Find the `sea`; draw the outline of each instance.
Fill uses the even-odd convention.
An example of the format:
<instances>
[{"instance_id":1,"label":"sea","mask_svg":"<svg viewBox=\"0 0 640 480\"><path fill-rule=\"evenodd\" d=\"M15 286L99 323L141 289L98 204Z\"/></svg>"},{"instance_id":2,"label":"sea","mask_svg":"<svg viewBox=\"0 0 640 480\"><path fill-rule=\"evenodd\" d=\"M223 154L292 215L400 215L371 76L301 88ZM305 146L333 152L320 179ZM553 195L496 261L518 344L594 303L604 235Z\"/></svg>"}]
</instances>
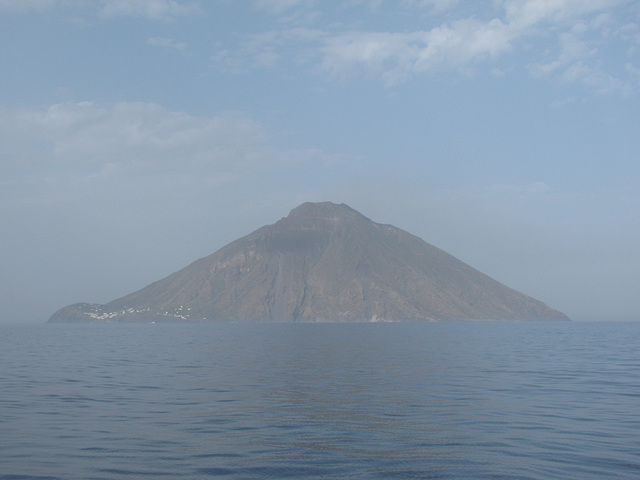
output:
<instances>
[{"instance_id":1,"label":"sea","mask_svg":"<svg viewBox=\"0 0 640 480\"><path fill-rule=\"evenodd\" d=\"M300 324L268 323L25 325L0 325L0 480L229 479L431 479L590 480L640 478L640 323L605 322L509 323L498 322Z\"/></svg>"}]
</instances>

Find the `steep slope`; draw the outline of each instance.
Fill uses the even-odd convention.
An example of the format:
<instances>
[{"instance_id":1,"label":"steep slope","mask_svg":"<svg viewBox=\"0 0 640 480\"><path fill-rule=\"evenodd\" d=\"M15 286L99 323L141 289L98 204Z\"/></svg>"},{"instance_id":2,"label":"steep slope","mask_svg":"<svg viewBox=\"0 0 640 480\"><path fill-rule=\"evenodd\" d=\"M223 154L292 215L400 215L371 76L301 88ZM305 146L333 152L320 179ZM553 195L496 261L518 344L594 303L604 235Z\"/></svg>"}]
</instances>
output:
<instances>
[{"instance_id":1,"label":"steep slope","mask_svg":"<svg viewBox=\"0 0 640 480\"><path fill-rule=\"evenodd\" d=\"M348 206L329 203L306 203L296 208L285 218L272 225L264 227L224 247L218 251L143 289L104 305L77 304L61 309L49 321L144 321L164 319L176 320L275 321L359 321L425 319L567 320L566 316L538 301L511 289L472 268L441 250L398 228L373 222Z\"/></svg>"}]
</instances>

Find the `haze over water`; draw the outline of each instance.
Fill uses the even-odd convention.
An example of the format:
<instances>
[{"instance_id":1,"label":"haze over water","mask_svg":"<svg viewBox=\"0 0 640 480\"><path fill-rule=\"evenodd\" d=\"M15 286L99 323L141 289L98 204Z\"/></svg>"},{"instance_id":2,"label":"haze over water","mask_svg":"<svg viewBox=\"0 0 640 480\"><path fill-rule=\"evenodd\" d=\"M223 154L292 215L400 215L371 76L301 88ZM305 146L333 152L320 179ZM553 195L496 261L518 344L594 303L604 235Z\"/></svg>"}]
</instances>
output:
<instances>
[{"instance_id":1,"label":"haze over water","mask_svg":"<svg viewBox=\"0 0 640 480\"><path fill-rule=\"evenodd\" d=\"M0 480L22 479L307 478L571 479L636 478L640 475L640 383L639 323L466 323L427 324L288 324L0 325Z\"/></svg>"}]
</instances>

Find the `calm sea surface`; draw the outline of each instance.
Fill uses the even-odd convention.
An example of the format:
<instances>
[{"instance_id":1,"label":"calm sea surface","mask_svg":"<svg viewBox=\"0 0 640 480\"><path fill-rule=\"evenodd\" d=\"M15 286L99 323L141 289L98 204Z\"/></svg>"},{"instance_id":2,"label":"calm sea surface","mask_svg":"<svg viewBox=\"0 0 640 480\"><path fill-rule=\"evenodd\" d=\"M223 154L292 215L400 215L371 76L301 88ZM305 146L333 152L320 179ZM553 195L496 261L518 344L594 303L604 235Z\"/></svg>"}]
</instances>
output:
<instances>
[{"instance_id":1,"label":"calm sea surface","mask_svg":"<svg viewBox=\"0 0 640 480\"><path fill-rule=\"evenodd\" d=\"M0 479L275 479L286 478L385 479L640 479L640 323L486 323L392 324L292 324L0 325Z\"/></svg>"}]
</instances>

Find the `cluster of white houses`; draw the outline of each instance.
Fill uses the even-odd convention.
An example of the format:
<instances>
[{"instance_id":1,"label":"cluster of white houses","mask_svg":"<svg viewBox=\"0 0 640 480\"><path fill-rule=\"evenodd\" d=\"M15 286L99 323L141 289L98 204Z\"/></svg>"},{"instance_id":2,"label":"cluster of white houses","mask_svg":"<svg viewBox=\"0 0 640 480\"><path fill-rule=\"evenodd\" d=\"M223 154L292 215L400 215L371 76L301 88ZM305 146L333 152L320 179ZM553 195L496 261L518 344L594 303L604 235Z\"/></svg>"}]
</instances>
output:
<instances>
[{"instance_id":1,"label":"cluster of white houses","mask_svg":"<svg viewBox=\"0 0 640 480\"><path fill-rule=\"evenodd\" d=\"M181 305L173 311L162 310L158 311L153 311L149 308L139 309L130 308L113 311L105 311L99 306L91 308L91 310L83 312L83 314L95 320L107 321L112 320L116 320L121 317L132 315L151 315L161 317L166 317L187 320L191 317L188 312L192 309Z\"/></svg>"}]
</instances>

